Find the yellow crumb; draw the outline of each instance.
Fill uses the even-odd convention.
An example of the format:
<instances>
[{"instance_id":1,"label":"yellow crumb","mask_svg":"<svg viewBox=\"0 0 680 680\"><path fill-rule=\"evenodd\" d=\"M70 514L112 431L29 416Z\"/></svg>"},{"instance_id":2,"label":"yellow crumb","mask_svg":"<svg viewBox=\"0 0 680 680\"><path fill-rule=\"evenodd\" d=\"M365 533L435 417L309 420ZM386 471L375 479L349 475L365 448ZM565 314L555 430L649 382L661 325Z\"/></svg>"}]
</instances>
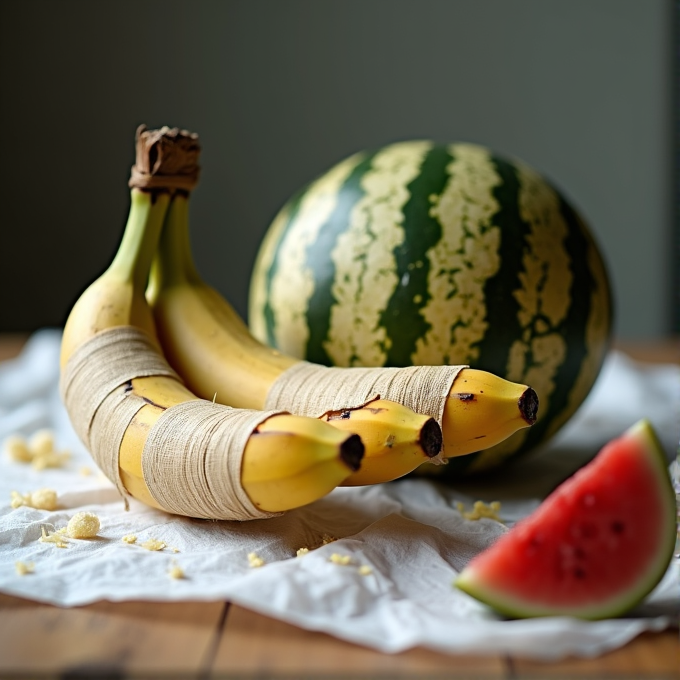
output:
<instances>
[{"instance_id":1,"label":"yellow crumb","mask_svg":"<svg viewBox=\"0 0 680 680\"><path fill-rule=\"evenodd\" d=\"M28 442L28 447L34 457L50 453L54 451L54 434L52 430L45 428L37 431L31 436Z\"/></svg>"},{"instance_id":2,"label":"yellow crumb","mask_svg":"<svg viewBox=\"0 0 680 680\"><path fill-rule=\"evenodd\" d=\"M133 544L137 542L137 536L133 534L129 534L124 536L123 536L121 540L125 543L129 544Z\"/></svg>"},{"instance_id":3,"label":"yellow crumb","mask_svg":"<svg viewBox=\"0 0 680 680\"><path fill-rule=\"evenodd\" d=\"M328 534L323 534L322 539L322 545L326 545L332 542L334 542L338 540L337 538L332 536Z\"/></svg>"},{"instance_id":4,"label":"yellow crumb","mask_svg":"<svg viewBox=\"0 0 680 680\"><path fill-rule=\"evenodd\" d=\"M177 563L173 561L168 572L171 578L176 579L181 579L185 578L185 572Z\"/></svg>"},{"instance_id":5,"label":"yellow crumb","mask_svg":"<svg viewBox=\"0 0 680 680\"><path fill-rule=\"evenodd\" d=\"M60 452L55 449L54 434L52 430L45 428L37 431L27 440L21 435L13 435L7 438L4 443L5 452L11 460L18 462L31 463L35 470L50 468L62 467L70 458L70 452Z\"/></svg>"},{"instance_id":6,"label":"yellow crumb","mask_svg":"<svg viewBox=\"0 0 680 680\"><path fill-rule=\"evenodd\" d=\"M373 573L373 572L372 568L368 565L361 565L358 570L360 575L369 575Z\"/></svg>"},{"instance_id":7,"label":"yellow crumb","mask_svg":"<svg viewBox=\"0 0 680 680\"><path fill-rule=\"evenodd\" d=\"M44 525L41 528L41 536L38 540L42 543L50 543L54 544L57 548L66 548L68 545L68 540L61 535L57 534L56 532L48 533Z\"/></svg>"},{"instance_id":8,"label":"yellow crumb","mask_svg":"<svg viewBox=\"0 0 680 680\"><path fill-rule=\"evenodd\" d=\"M4 442L4 449L7 456L14 462L29 462L32 460L33 456L24 437L20 435L10 435Z\"/></svg>"},{"instance_id":9,"label":"yellow crumb","mask_svg":"<svg viewBox=\"0 0 680 680\"><path fill-rule=\"evenodd\" d=\"M163 541L156 539L149 539L140 545L142 547L150 551L161 551L167 547L167 544Z\"/></svg>"},{"instance_id":10,"label":"yellow crumb","mask_svg":"<svg viewBox=\"0 0 680 680\"><path fill-rule=\"evenodd\" d=\"M300 557L309 553L310 552L309 548L305 547L304 547L297 549L296 556Z\"/></svg>"},{"instance_id":11,"label":"yellow crumb","mask_svg":"<svg viewBox=\"0 0 680 680\"><path fill-rule=\"evenodd\" d=\"M499 514L501 507L501 503L498 501L494 501L488 504L482 501L475 501L472 511L465 511L463 502L457 502L456 507L465 519L476 520L483 518L487 518L502 522Z\"/></svg>"},{"instance_id":12,"label":"yellow crumb","mask_svg":"<svg viewBox=\"0 0 680 680\"><path fill-rule=\"evenodd\" d=\"M351 563L351 557L348 555L341 555L338 553L334 553L330 556L329 561L335 564L346 566Z\"/></svg>"},{"instance_id":13,"label":"yellow crumb","mask_svg":"<svg viewBox=\"0 0 680 680\"><path fill-rule=\"evenodd\" d=\"M16 572L20 577L25 575L34 573L34 562L29 562L27 563L22 561L18 561L14 563Z\"/></svg>"},{"instance_id":14,"label":"yellow crumb","mask_svg":"<svg viewBox=\"0 0 680 680\"><path fill-rule=\"evenodd\" d=\"M262 566L265 564L264 560L255 553L256 552L252 552L247 555L250 568L257 568Z\"/></svg>"},{"instance_id":15,"label":"yellow crumb","mask_svg":"<svg viewBox=\"0 0 680 680\"><path fill-rule=\"evenodd\" d=\"M11 491L10 498L10 503L12 508L16 509L23 506L30 506L30 494L21 494L16 491Z\"/></svg>"},{"instance_id":16,"label":"yellow crumb","mask_svg":"<svg viewBox=\"0 0 680 680\"><path fill-rule=\"evenodd\" d=\"M71 538L82 539L92 538L96 536L100 528L100 523L99 519L94 513L82 511L77 513L68 521L66 534Z\"/></svg>"},{"instance_id":17,"label":"yellow crumb","mask_svg":"<svg viewBox=\"0 0 680 680\"><path fill-rule=\"evenodd\" d=\"M37 470L43 470L49 468L59 468L64 466L70 459L70 453L65 451L63 452L52 451L47 453L36 454L32 459L32 467Z\"/></svg>"},{"instance_id":18,"label":"yellow crumb","mask_svg":"<svg viewBox=\"0 0 680 680\"><path fill-rule=\"evenodd\" d=\"M83 476L91 476L92 474L92 470L90 467L86 466L81 466L79 470L80 475Z\"/></svg>"},{"instance_id":19,"label":"yellow crumb","mask_svg":"<svg viewBox=\"0 0 680 680\"><path fill-rule=\"evenodd\" d=\"M35 491L30 494L30 504L33 508L47 510L55 510L57 506L57 493L54 489L44 488Z\"/></svg>"}]
</instances>

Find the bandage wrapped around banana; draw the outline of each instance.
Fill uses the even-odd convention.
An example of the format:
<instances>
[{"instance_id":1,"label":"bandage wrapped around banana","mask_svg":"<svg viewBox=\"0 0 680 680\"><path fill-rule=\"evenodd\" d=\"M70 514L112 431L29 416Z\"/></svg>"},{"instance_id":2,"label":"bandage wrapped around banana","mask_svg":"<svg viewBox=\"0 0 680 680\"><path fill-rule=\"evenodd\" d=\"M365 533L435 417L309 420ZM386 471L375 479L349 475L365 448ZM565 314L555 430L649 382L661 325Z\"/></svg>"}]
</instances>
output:
<instances>
[{"instance_id":1,"label":"bandage wrapped around banana","mask_svg":"<svg viewBox=\"0 0 680 680\"><path fill-rule=\"evenodd\" d=\"M413 419L413 412L434 418L443 429L443 453L429 462L443 462L444 458L464 455L494 446L537 420L538 397L532 388L505 380L491 373L462 366L418 366L403 368L327 368L287 356L257 341L227 300L200 277L191 254L189 226L189 193L175 195L171 203L153 265L147 295L166 357L192 390L203 397L244 408L282 408L296 414L323 418L338 428L354 432L362 424L361 436L367 447L361 470L347 478L342 485L379 483L410 473L426 460L416 445L418 428ZM393 428L365 428L369 412L382 413L383 423L393 422ZM379 412L385 403L374 402L378 397L393 405ZM399 414L395 402L408 409Z\"/></svg>"},{"instance_id":2,"label":"bandage wrapped around banana","mask_svg":"<svg viewBox=\"0 0 680 680\"><path fill-rule=\"evenodd\" d=\"M198 142L194 135L175 129L148 130L138 129L136 163L131 176L131 209L119 249L108 269L81 294L67 319L62 340L60 390L74 428L104 472L122 492L168 512L200 518L245 520L260 518L311 502L325 495L360 467L365 448L358 434L337 429L322 420L289 414L280 409L257 410L232 408L200 398L188 389L168 364L158 343L153 318L145 297L151 263L172 196L184 195L197 183Z\"/></svg>"}]
</instances>

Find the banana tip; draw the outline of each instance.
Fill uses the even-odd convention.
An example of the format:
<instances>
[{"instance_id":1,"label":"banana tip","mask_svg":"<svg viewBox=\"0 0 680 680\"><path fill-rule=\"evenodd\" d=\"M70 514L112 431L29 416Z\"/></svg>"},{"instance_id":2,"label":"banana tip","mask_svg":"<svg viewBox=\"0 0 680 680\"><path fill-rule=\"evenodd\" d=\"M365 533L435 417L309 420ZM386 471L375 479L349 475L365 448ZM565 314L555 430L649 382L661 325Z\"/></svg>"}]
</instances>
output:
<instances>
[{"instance_id":1,"label":"banana tip","mask_svg":"<svg viewBox=\"0 0 680 680\"><path fill-rule=\"evenodd\" d=\"M443 437L441 428L435 419L431 418L424 423L420 433L420 444L424 452L428 458L434 458L441 452L443 444Z\"/></svg>"},{"instance_id":2,"label":"banana tip","mask_svg":"<svg viewBox=\"0 0 680 680\"><path fill-rule=\"evenodd\" d=\"M520 397L518 403L520 412L523 418L529 425L533 425L536 421L537 417L539 402L538 396L533 388L527 387Z\"/></svg>"},{"instance_id":3,"label":"banana tip","mask_svg":"<svg viewBox=\"0 0 680 680\"><path fill-rule=\"evenodd\" d=\"M364 456L365 447L363 442L359 435L353 434L344 441L341 446L340 455L344 463L354 472L360 469L361 463Z\"/></svg>"}]
</instances>

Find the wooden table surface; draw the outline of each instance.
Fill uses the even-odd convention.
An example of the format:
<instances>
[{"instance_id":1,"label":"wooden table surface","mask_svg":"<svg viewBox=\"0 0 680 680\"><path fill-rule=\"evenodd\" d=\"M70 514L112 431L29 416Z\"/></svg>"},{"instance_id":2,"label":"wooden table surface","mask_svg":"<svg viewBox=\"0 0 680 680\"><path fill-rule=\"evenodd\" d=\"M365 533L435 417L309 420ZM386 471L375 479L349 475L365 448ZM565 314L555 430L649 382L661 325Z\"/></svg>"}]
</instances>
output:
<instances>
[{"instance_id":1,"label":"wooden table surface","mask_svg":"<svg viewBox=\"0 0 680 680\"><path fill-rule=\"evenodd\" d=\"M310 632L254 613L228 602L151 603L134 601L121 603L99 602L86 606L62 609L0 593L0 678L201 678L462 678L490 680L532 678L653 678L657 680L680 679L680 642L677 629L640 635L622 648L592 659L571 659L555 663L544 663L503 655L482 656L448 655L417 648L400 654L388 655L347 643L321 633ZM680 363L680 338L661 342L619 344L620 349L644 361ZM0 360L12 357L20 350L26 336L0 334Z\"/></svg>"}]
</instances>

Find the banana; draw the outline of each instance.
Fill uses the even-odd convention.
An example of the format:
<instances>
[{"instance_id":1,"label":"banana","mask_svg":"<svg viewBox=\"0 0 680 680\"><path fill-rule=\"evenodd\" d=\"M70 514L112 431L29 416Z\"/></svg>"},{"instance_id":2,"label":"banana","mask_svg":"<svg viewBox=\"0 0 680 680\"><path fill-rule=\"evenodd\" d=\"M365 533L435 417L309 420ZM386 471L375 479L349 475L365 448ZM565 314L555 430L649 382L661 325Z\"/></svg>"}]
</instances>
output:
<instances>
[{"instance_id":1,"label":"banana","mask_svg":"<svg viewBox=\"0 0 680 680\"><path fill-rule=\"evenodd\" d=\"M148 132L142 125L137 134L137 160L133 170L129 216L119 248L107 270L86 289L73 306L64 327L60 360L62 373L75 352L87 341L110 329L122 327L133 327L145 332L151 343L148 359L157 361L161 351L152 314L145 297L149 273L163 223L173 194L182 193L176 186L189 182L181 173L194 171L197 144L195 135L169 128ZM278 413L264 420L248 437L243 454L240 482L248 497L256 507L266 512L278 512L301 506L324 496L360 466L364 448L358 435L341 431L313 418ZM163 509L149 491L142 467L142 453L152 428L168 408L201 400L175 377L167 374L132 378L118 389L122 398L135 397L145 402L125 428L118 455L120 477L127 492L148 505ZM138 189L140 168L148 171L147 188ZM177 167L179 159L185 159L185 167ZM68 412L71 419L77 418L79 414Z\"/></svg>"},{"instance_id":2,"label":"banana","mask_svg":"<svg viewBox=\"0 0 680 680\"><path fill-rule=\"evenodd\" d=\"M349 432L359 432L366 448L366 454L359 470L350 475L341 485L346 486L369 485L399 478L410 472L423 463L423 452L432 459L440 452L442 447L442 430L433 418L419 414L396 402L378 399L361 408L327 412L320 419L333 424L336 428Z\"/></svg>"},{"instance_id":3,"label":"banana","mask_svg":"<svg viewBox=\"0 0 680 680\"><path fill-rule=\"evenodd\" d=\"M252 397L253 385L263 386L260 368L274 379L284 367L293 365L294 360L272 351L255 340L231 306L212 288L202 282L191 259L188 241L188 199L186 195L176 195L172 200L161 235L157 255L153 264L147 293L166 357L190 387L204 398L215 398L219 403L228 404L239 403L241 408L263 408L265 394L257 400ZM403 405L382 400L378 409L373 402L360 408L342 410L342 417L327 413L321 418L340 430L357 433L364 443L365 453L360 470L350 475L343 485L372 484L394 480L411 472L420 465L438 456L442 447L441 428L434 419L416 413ZM263 366L251 361L256 354L264 359ZM233 367L233 376L228 375Z\"/></svg>"},{"instance_id":4,"label":"banana","mask_svg":"<svg viewBox=\"0 0 680 680\"><path fill-rule=\"evenodd\" d=\"M201 278L192 259L189 229L189 194L174 196L162 233L147 292L162 346L170 363L195 393L207 399L215 397L219 402L246 408L263 408L272 384L285 371L299 362L263 344L253 337L243 321L225 298ZM533 424L536 420L538 400L533 388L507 381L488 372L466 368L457 375L445 405L442 420L444 457L460 456L490 447L502 441L518 430ZM362 415L354 411L348 422L336 418L326 419L332 424L357 431L367 447L361 470L345 480L344 485L385 482L404 475L428 460L419 444L421 423L413 419L404 421L404 413L392 420L397 411L392 407L378 420L370 409ZM403 441L410 438L410 445L390 448L383 445L388 441ZM397 422L409 422L405 431ZM386 437L377 433L387 428Z\"/></svg>"},{"instance_id":5,"label":"banana","mask_svg":"<svg viewBox=\"0 0 680 680\"><path fill-rule=\"evenodd\" d=\"M341 456L337 455L338 445L344 441L361 441L355 433L328 427L323 421L309 418L305 428L308 437L302 439L297 433L301 430L298 421L301 416L282 415L266 420L251 436L248 442L248 462L243 469L242 482L252 499L265 499L268 511L282 511L289 508L291 496L301 506L317 499L319 488L330 490L338 485L338 481L347 477L348 469L359 470L360 457L352 447L340 448ZM294 446L294 455L286 456L281 454L290 446Z\"/></svg>"},{"instance_id":6,"label":"banana","mask_svg":"<svg viewBox=\"0 0 680 680\"><path fill-rule=\"evenodd\" d=\"M472 453L489 448L503 441L520 429L534 424L537 417L538 397L532 388L506 380L492 373L476 369L466 368L459 373L451 388L444 411L442 427L445 439L449 433L446 451L448 457L455 457Z\"/></svg>"}]
</instances>

